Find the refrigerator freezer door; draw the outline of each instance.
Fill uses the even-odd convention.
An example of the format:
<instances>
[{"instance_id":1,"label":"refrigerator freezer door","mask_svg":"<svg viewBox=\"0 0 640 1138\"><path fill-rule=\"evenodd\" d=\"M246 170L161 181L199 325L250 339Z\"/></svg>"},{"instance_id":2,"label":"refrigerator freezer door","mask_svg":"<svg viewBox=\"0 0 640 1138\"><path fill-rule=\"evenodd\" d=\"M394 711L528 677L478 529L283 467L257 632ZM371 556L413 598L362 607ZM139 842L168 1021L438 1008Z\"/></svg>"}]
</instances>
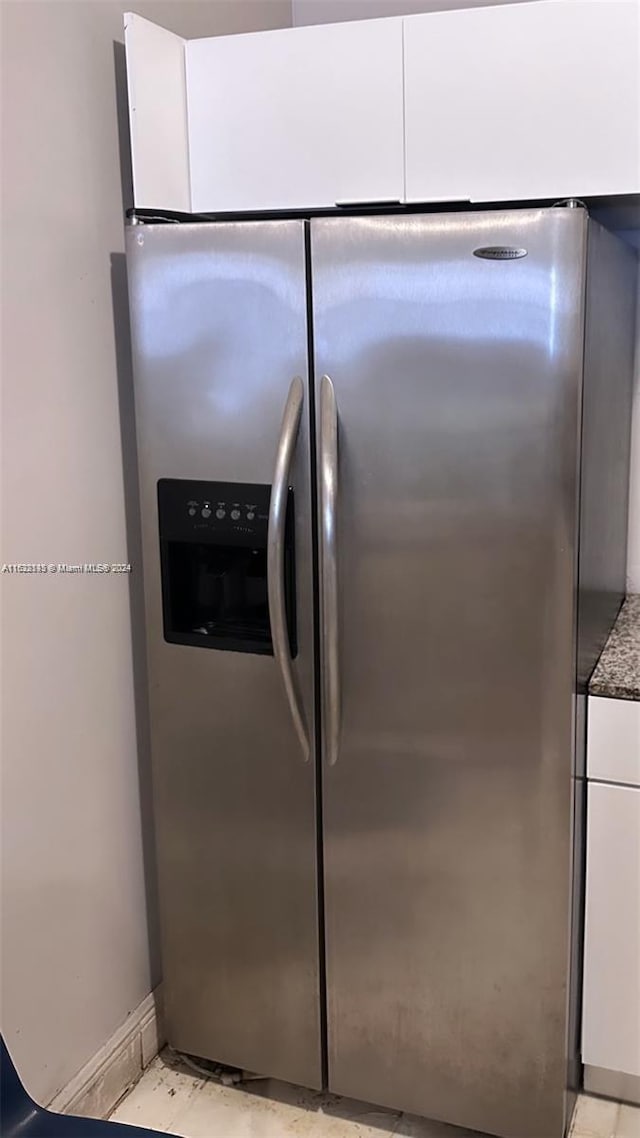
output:
<instances>
[{"instance_id":1,"label":"refrigerator freezer door","mask_svg":"<svg viewBox=\"0 0 640 1138\"><path fill-rule=\"evenodd\" d=\"M155 798L164 983L169 1043L179 1050L313 1087L321 1086L316 847L315 756L304 752L302 739L314 737L312 573L305 247L303 222L134 226L127 233L141 489L153 781ZM164 639L158 533L157 484L159 479L251 484L256 487L255 502L228 486L222 503L200 501L207 489L189 491L189 510L203 511L203 536L209 535L218 510L225 513L224 526L240 512L225 566L218 572L206 558L195 604L232 608L245 585L255 610L272 602L271 627L278 655L207 647L206 624L188 633L194 643L169 643ZM297 653L283 642L281 592L269 581L269 598L257 572L234 583L232 572L253 556L242 527L256 526L259 496L275 481L268 535L254 561L282 571L287 485L293 489ZM178 547L175 611L190 613L179 594L202 547ZM170 482L171 532L181 535L189 520L174 517L181 487ZM280 669L290 667L286 689Z\"/></svg>"},{"instance_id":2,"label":"refrigerator freezer door","mask_svg":"<svg viewBox=\"0 0 640 1138\"><path fill-rule=\"evenodd\" d=\"M560 1138L564 1130L570 897L576 514L586 220L583 209L323 220L311 222L316 376L330 376L339 415L336 474L320 484L320 510L333 509L338 582L337 631L330 603L322 608L325 746L323 766L329 1073L330 1090L511 1138ZM319 470L331 464L330 393L318 407ZM338 742L334 747L331 676L340 676Z\"/></svg>"}]
</instances>

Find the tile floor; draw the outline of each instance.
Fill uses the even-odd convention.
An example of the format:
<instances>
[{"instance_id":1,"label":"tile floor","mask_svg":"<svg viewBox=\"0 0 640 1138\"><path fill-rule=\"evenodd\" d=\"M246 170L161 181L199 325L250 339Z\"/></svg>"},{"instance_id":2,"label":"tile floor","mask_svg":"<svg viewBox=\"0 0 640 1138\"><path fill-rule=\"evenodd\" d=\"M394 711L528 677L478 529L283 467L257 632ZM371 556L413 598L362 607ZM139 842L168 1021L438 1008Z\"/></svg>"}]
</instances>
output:
<instances>
[{"instance_id":1,"label":"tile floor","mask_svg":"<svg viewBox=\"0 0 640 1138\"><path fill-rule=\"evenodd\" d=\"M477 1133L388 1111L328 1094L320 1094L273 1081L259 1081L232 1089L198 1076L165 1051L153 1061L139 1082L120 1103L111 1116L113 1120L155 1129L185 1138L321 1138L409 1138L483 1138ZM571 1138L640 1138L640 1109L582 1095L576 1109Z\"/></svg>"}]
</instances>

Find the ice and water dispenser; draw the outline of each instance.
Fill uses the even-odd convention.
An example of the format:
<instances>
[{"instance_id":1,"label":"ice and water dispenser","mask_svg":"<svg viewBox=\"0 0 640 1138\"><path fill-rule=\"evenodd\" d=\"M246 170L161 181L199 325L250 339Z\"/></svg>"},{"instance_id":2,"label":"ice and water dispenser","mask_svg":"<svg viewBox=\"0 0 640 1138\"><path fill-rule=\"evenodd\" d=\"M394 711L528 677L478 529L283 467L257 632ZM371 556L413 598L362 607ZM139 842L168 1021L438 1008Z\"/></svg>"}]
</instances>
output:
<instances>
[{"instance_id":1,"label":"ice and water dispenser","mask_svg":"<svg viewBox=\"0 0 640 1138\"><path fill-rule=\"evenodd\" d=\"M162 479L158 483L158 496L164 637L169 642L200 647L272 655L267 578L267 545L270 485ZM284 591L291 655L296 655L293 491L289 490L285 531Z\"/></svg>"}]
</instances>

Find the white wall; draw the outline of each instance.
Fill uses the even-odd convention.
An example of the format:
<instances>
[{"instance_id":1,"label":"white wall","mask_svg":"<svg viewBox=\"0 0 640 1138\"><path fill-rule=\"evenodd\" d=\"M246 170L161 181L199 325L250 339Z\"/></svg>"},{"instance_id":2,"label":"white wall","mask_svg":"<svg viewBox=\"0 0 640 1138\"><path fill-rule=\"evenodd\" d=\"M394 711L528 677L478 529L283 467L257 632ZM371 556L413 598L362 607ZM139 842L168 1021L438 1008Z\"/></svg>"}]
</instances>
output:
<instances>
[{"instance_id":1,"label":"white wall","mask_svg":"<svg viewBox=\"0 0 640 1138\"><path fill-rule=\"evenodd\" d=\"M134 0L4 0L1 6L3 29L3 342L3 562L90 562L127 560L137 526L125 509L125 479L132 479L132 422L126 372L126 327L114 338L111 274L116 284L115 307L120 318L126 301L122 289L123 225L114 72L114 42L122 42L122 13ZM47 1102L105 1042L158 978L153 912L153 885L143 872L143 848L150 836L141 822L128 580L125 576L3 576L2 1028L29 1090ZM290 0L177 0L134 4L137 11L189 37L290 25ZM147 773L142 769L143 817L148 818ZM118 360L121 365L123 428L119 420Z\"/></svg>"}]
</instances>

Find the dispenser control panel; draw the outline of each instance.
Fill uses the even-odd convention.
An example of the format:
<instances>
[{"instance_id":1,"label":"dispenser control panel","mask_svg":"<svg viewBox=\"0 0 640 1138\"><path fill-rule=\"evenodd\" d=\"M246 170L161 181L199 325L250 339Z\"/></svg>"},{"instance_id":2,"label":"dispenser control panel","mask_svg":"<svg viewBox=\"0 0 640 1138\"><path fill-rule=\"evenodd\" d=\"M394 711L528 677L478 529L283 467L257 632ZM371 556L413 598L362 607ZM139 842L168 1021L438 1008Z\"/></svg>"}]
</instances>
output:
<instances>
[{"instance_id":1,"label":"dispenser control panel","mask_svg":"<svg viewBox=\"0 0 640 1138\"><path fill-rule=\"evenodd\" d=\"M160 532L161 538L186 541L223 542L227 544L266 544L271 486L258 484L195 481L191 480L161 479L158 483L158 497Z\"/></svg>"}]
</instances>

